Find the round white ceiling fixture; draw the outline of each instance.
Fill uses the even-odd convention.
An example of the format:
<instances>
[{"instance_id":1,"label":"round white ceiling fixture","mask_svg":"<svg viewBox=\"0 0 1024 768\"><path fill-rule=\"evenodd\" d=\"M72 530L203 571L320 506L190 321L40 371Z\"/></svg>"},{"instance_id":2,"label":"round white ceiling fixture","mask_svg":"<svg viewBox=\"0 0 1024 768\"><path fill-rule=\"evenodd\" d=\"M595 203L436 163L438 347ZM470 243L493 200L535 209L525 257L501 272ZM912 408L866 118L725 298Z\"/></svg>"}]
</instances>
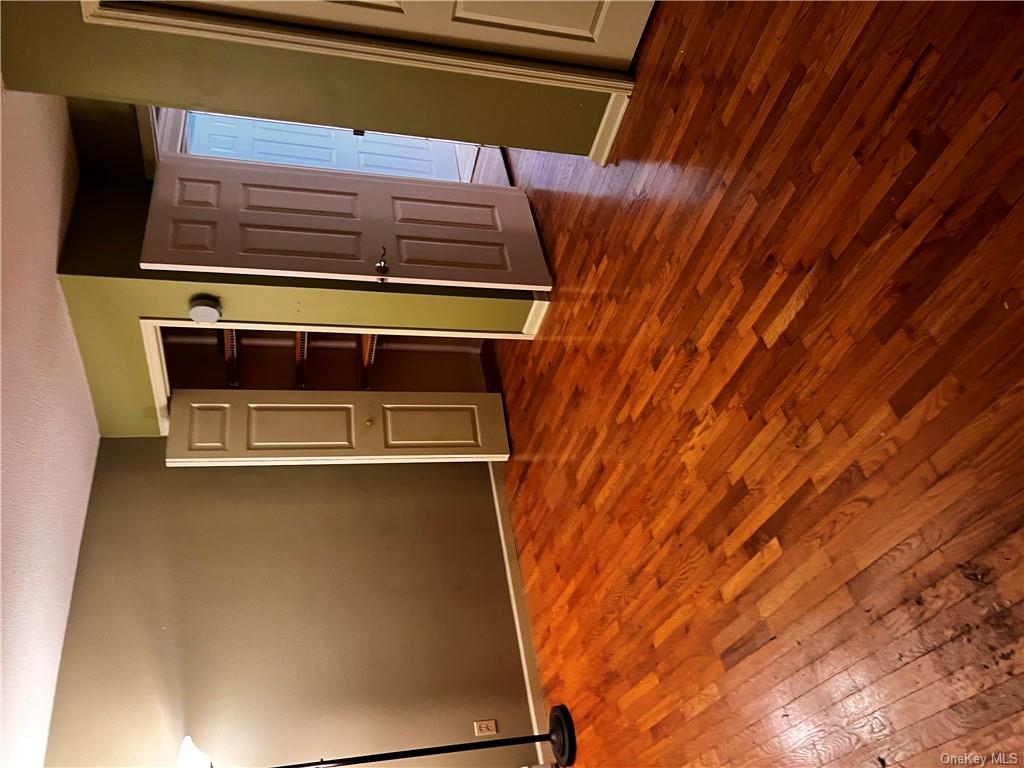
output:
<instances>
[{"instance_id":1,"label":"round white ceiling fixture","mask_svg":"<svg viewBox=\"0 0 1024 768\"><path fill-rule=\"evenodd\" d=\"M190 300L189 309L189 317L197 323L207 325L216 323L221 318L221 306L220 301L216 296L200 295L196 295Z\"/></svg>"}]
</instances>

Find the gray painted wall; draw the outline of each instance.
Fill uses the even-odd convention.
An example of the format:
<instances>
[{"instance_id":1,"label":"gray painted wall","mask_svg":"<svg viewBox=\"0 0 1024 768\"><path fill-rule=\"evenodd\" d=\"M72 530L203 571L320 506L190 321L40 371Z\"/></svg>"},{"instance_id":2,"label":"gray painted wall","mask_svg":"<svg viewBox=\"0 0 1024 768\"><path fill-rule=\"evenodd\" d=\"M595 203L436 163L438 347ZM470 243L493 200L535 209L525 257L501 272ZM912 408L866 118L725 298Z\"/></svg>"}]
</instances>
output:
<instances>
[{"instance_id":1,"label":"gray painted wall","mask_svg":"<svg viewBox=\"0 0 1024 768\"><path fill-rule=\"evenodd\" d=\"M5 91L2 95L2 285L3 364L2 369L2 473L0 579L2 586L2 686L3 734L0 764L20 768L37 768L43 764L47 732L73 583L75 567L99 437L83 366L56 275L57 254L75 189L75 164L63 98Z\"/></svg>"},{"instance_id":2,"label":"gray painted wall","mask_svg":"<svg viewBox=\"0 0 1024 768\"><path fill-rule=\"evenodd\" d=\"M187 733L219 766L267 765L472 739L472 719L497 717L502 735L529 732L530 721L487 469L484 464L244 468L164 468L162 439L103 439L81 550L51 727L48 766L173 766L180 740ZM418 765L522 766L536 762L530 747L422 761Z\"/></svg>"}]
</instances>

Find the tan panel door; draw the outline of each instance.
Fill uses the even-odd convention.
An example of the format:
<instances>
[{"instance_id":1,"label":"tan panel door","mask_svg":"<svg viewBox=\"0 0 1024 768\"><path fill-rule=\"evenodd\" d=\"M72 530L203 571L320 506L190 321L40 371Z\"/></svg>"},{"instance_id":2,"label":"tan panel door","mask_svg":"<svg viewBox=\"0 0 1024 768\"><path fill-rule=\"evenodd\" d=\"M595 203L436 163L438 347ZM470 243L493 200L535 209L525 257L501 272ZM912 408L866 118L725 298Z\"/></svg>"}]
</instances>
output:
<instances>
[{"instance_id":1,"label":"tan panel door","mask_svg":"<svg viewBox=\"0 0 1024 768\"><path fill-rule=\"evenodd\" d=\"M140 264L143 268L310 277L369 281L538 290L550 290L551 280L526 196L520 189L389 177L177 155L161 160L156 173Z\"/></svg>"},{"instance_id":2,"label":"tan panel door","mask_svg":"<svg viewBox=\"0 0 1024 768\"><path fill-rule=\"evenodd\" d=\"M349 2L272 2L257 0L204 0L199 2L171 3L192 8L201 7L224 13L293 22L389 37L548 60L622 70L628 69L653 6L650 0L420 0L353 0Z\"/></svg>"},{"instance_id":3,"label":"tan panel door","mask_svg":"<svg viewBox=\"0 0 1024 768\"><path fill-rule=\"evenodd\" d=\"M344 391L226 390L175 390L171 398L167 453L167 466L260 465L475 461L507 461L509 451L500 394L482 393L425 393Z\"/></svg>"}]
</instances>

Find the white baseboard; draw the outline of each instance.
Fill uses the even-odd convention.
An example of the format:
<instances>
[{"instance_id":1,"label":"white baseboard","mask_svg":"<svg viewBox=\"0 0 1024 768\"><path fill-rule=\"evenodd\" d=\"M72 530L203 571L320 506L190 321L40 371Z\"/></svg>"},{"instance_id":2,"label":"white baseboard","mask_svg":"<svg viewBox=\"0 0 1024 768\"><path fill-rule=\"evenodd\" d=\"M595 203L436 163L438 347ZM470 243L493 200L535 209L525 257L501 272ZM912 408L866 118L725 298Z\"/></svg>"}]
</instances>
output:
<instances>
[{"instance_id":1,"label":"white baseboard","mask_svg":"<svg viewBox=\"0 0 1024 768\"><path fill-rule=\"evenodd\" d=\"M491 462L488 465L512 610L520 652L528 705L534 733L547 732L547 714L542 685L537 663L523 585L505 490L503 464ZM536 744L538 765L554 765L554 757L549 744Z\"/></svg>"}]
</instances>

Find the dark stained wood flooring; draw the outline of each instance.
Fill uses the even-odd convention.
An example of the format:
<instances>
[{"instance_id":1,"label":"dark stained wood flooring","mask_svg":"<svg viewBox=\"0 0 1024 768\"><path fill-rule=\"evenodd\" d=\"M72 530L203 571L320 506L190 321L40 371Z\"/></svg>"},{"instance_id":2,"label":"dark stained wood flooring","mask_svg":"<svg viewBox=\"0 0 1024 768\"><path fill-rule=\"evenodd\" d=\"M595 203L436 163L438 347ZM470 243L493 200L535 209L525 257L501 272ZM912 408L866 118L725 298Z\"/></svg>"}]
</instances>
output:
<instances>
[{"instance_id":1,"label":"dark stained wood flooring","mask_svg":"<svg viewBox=\"0 0 1024 768\"><path fill-rule=\"evenodd\" d=\"M506 476L546 698L573 707L584 766L939 766L939 754L1016 749L1024 765L1024 384L1024 4L665 4L658 5L638 57L638 86L613 154L614 167L598 168L585 159L512 150L513 180L528 190L556 278L554 301L540 340L497 344L515 454Z\"/></svg>"}]
</instances>

